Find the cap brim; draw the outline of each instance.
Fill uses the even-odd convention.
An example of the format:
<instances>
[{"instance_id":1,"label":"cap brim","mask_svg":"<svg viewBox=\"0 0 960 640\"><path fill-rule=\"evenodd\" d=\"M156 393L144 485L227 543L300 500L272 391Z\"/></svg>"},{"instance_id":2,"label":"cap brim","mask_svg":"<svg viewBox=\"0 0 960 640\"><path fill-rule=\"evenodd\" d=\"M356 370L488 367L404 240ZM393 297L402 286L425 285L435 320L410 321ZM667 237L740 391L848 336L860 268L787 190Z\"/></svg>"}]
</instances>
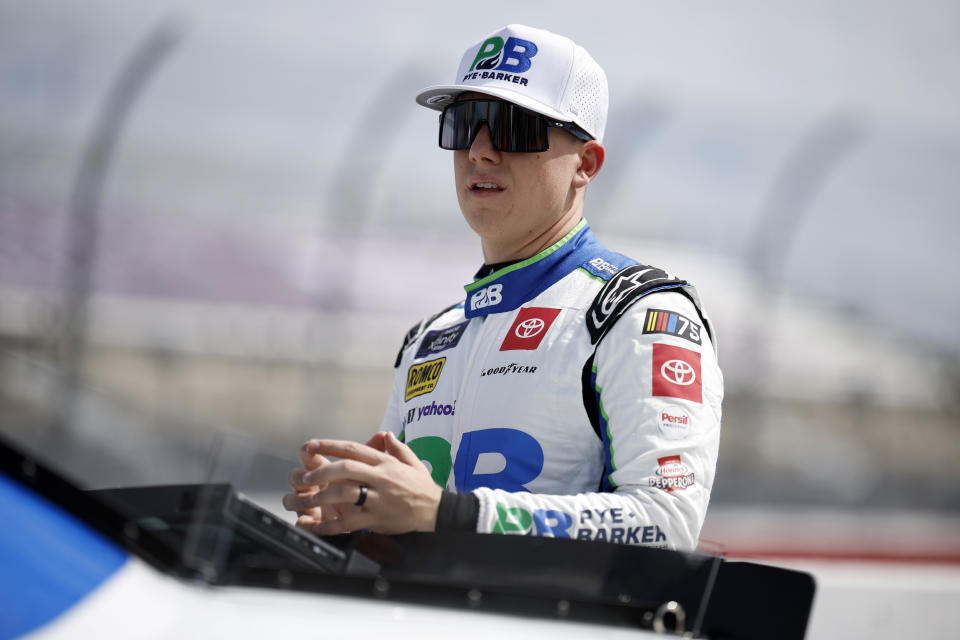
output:
<instances>
[{"instance_id":1,"label":"cap brim","mask_svg":"<svg viewBox=\"0 0 960 640\"><path fill-rule=\"evenodd\" d=\"M513 103L561 122L573 122L569 115L565 115L523 94L506 89L467 85L437 85L424 88L416 97L417 103L428 108L440 111L446 106L454 102L459 94L466 92L473 92L493 96Z\"/></svg>"}]
</instances>

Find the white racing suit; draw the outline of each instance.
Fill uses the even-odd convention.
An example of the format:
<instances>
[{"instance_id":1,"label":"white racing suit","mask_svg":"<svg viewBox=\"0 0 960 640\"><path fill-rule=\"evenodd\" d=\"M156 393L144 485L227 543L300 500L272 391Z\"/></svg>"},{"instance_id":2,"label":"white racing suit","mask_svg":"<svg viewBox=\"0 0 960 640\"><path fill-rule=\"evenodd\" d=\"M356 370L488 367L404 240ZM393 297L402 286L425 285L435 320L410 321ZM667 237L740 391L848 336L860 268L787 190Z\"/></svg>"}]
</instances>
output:
<instances>
[{"instance_id":1,"label":"white racing suit","mask_svg":"<svg viewBox=\"0 0 960 640\"><path fill-rule=\"evenodd\" d=\"M723 386L709 323L690 284L599 246L584 220L565 237L534 257L499 270L466 286L466 300L413 327L398 356L395 382L382 428L398 434L431 469L433 479L446 489L474 493L479 503L478 532L563 537L694 550L708 505L718 454Z\"/></svg>"}]
</instances>

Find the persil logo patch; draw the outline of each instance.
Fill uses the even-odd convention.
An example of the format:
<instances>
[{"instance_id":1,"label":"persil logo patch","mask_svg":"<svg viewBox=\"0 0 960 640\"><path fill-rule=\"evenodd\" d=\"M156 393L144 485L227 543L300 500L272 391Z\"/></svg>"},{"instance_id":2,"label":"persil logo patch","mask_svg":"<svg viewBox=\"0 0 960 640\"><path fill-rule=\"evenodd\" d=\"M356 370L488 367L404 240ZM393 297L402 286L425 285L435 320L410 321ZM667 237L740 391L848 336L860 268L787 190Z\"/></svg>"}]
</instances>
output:
<instances>
[{"instance_id":1,"label":"persil logo patch","mask_svg":"<svg viewBox=\"0 0 960 640\"><path fill-rule=\"evenodd\" d=\"M679 407L673 406L667 406L660 410L660 430L663 435L669 439L679 439L684 437L689 433L691 426L691 419L688 413Z\"/></svg>"},{"instance_id":2,"label":"persil logo patch","mask_svg":"<svg viewBox=\"0 0 960 640\"><path fill-rule=\"evenodd\" d=\"M482 43L472 64L461 81L484 79L491 79L514 83L524 86L528 84L528 79L517 75L527 71L532 65L531 59L537 54L538 48L536 44L530 41L510 36L505 42L502 38L496 36L487 39Z\"/></svg>"},{"instance_id":3,"label":"persil logo patch","mask_svg":"<svg viewBox=\"0 0 960 640\"><path fill-rule=\"evenodd\" d=\"M409 401L412 398L432 392L436 387L446 360L445 356L440 358L411 366L408 373L405 391L405 401Z\"/></svg>"},{"instance_id":4,"label":"persil logo patch","mask_svg":"<svg viewBox=\"0 0 960 640\"><path fill-rule=\"evenodd\" d=\"M682 462L680 454L658 458L658 466L655 477L649 478L649 485L669 492L684 490L694 484L694 473Z\"/></svg>"}]
</instances>

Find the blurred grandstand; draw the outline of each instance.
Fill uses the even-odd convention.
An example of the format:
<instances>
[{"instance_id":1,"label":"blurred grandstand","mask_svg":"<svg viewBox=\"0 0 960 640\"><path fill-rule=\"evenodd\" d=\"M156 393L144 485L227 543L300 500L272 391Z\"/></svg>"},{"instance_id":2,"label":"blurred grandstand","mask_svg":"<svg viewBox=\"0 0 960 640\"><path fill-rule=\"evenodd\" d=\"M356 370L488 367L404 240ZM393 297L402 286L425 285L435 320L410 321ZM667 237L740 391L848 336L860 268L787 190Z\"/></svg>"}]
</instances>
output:
<instances>
[{"instance_id":1,"label":"blurred grandstand","mask_svg":"<svg viewBox=\"0 0 960 640\"><path fill-rule=\"evenodd\" d=\"M578 19L575 3L549 3L550 13L488 1L480 20L438 10L437 3L377 3L362 12L345 6L159 2L145 6L100 0L70 10L51 2L0 5L0 415L3 429L93 486L205 479L225 440L246 442L247 484L266 493L281 491L298 443L321 434L362 439L379 425L390 385L393 358L404 331L424 314L456 300L480 261L476 243L458 213L447 154L435 150L435 116L412 103L415 90L452 73L459 47L510 20L574 35L609 72L613 107L607 133L608 166L588 194L586 216L606 245L695 281L716 324L727 389L720 466L704 538L722 550L799 557L839 556L960 562L960 265L953 245L960 234L960 120L960 9L952 2L793 3L775 8L759 1L692 8L648 3L599 3L612 18L592 26Z\"/></svg>"}]
</instances>

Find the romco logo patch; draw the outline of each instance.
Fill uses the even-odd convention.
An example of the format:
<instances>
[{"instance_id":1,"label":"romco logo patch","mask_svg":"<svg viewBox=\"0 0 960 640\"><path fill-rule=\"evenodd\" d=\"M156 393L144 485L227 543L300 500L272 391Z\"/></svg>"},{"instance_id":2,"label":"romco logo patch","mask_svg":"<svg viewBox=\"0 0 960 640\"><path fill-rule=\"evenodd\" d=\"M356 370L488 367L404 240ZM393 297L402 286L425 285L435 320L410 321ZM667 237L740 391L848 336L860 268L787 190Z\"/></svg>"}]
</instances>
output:
<instances>
[{"instance_id":1,"label":"romco logo patch","mask_svg":"<svg viewBox=\"0 0 960 640\"><path fill-rule=\"evenodd\" d=\"M446 360L446 357L441 358L414 365L409 368L405 391L405 401L409 401L412 398L432 392L436 387Z\"/></svg>"},{"instance_id":2,"label":"romco logo patch","mask_svg":"<svg viewBox=\"0 0 960 640\"><path fill-rule=\"evenodd\" d=\"M530 41L510 36L506 41L497 36L486 39L481 45L471 66L462 81L473 79L496 79L527 86L528 79L516 75L526 72L532 65L531 59L538 53L538 46Z\"/></svg>"}]
</instances>

